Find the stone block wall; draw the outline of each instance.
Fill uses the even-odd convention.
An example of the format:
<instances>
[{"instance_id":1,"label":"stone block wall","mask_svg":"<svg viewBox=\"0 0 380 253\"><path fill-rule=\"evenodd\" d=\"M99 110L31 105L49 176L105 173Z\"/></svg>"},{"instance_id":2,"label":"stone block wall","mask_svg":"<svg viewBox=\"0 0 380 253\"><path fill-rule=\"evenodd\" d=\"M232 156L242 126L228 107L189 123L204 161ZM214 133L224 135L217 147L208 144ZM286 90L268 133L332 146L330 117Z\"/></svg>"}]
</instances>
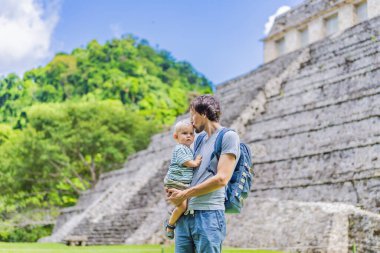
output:
<instances>
[{"instance_id":1,"label":"stone block wall","mask_svg":"<svg viewBox=\"0 0 380 253\"><path fill-rule=\"evenodd\" d=\"M263 249L284 250L288 252L303 252L307 253L311 252L328 253L351 253L354 246L358 252L365 252L372 253L379 252L380 248L380 236L379 232L380 226L380 215L376 215L348 205L336 203L307 202L289 201L274 199L252 197L247 201L242 213L238 215L227 215L227 224L228 230L227 235L226 244L231 246Z\"/></svg>"},{"instance_id":2,"label":"stone block wall","mask_svg":"<svg viewBox=\"0 0 380 253\"><path fill-rule=\"evenodd\" d=\"M270 64L265 64L254 70L246 74L225 82L217 86L217 90L216 94L221 104L222 110L222 115L221 119L223 125L230 126L236 118L255 97L265 86L266 82L274 76L280 75L286 68L290 64L297 58L300 52L298 51L278 59Z\"/></svg>"},{"instance_id":3,"label":"stone block wall","mask_svg":"<svg viewBox=\"0 0 380 253\"><path fill-rule=\"evenodd\" d=\"M379 17L352 28L337 38L325 40L310 47L310 60L304 63L297 74L283 80L280 94L267 99L264 113L247 121L244 139L250 144L256 155L254 162L257 169L257 176L255 194L260 197L276 197L306 201L344 202L363 207L374 212L380 212L380 164L379 159L380 127L379 109L380 93L380 66Z\"/></svg>"}]
</instances>

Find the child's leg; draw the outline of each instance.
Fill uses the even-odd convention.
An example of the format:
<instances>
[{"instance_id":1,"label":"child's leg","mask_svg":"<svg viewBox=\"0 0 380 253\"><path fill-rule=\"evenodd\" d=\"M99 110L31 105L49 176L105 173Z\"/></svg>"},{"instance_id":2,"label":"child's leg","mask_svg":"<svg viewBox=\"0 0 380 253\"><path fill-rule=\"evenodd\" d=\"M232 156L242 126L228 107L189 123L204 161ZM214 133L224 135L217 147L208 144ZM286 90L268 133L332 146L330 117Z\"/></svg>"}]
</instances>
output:
<instances>
[{"instance_id":1,"label":"child's leg","mask_svg":"<svg viewBox=\"0 0 380 253\"><path fill-rule=\"evenodd\" d=\"M168 222L168 224L174 226L177 221L184 212L186 211L187 207L187 199L180 204L180 205L176 207L172 213L170 218Z\"/></svg>"}]
</instances>

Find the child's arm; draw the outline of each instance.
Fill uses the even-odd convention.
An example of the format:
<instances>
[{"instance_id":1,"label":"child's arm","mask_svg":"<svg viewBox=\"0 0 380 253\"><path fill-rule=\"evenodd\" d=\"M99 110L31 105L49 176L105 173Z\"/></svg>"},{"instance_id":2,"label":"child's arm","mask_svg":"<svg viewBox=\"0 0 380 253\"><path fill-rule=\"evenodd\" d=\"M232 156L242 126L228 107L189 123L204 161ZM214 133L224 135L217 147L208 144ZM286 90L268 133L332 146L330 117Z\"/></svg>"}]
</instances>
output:
<instances>
[{"instance_id":1,"label":"child's arm","mask_svg":"<svg viewBox=\"0 0 380 253\"><path fill-rule=\"evenodd\" d=\"M195 160L185 161L187 162L183 163L183 167L184 166L191 168L195 168L199 166L201 164L202 158L200 155L198 155Z\"/></svg>"}]
</instances>

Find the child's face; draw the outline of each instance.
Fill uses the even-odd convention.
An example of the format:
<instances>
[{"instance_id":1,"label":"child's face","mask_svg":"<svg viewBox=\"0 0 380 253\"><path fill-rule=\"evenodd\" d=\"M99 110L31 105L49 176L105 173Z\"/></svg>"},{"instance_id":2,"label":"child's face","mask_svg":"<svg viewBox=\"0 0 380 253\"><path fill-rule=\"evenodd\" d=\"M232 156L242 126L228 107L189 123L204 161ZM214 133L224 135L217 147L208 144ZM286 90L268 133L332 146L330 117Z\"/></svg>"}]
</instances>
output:
<instances>
[{"instance_id":1,"label":"child's face","mask_svg":"<svg viewBox=\"0 0 380 253\"><path fill-rule=\"evenodd\" d=\"M192 126L193 125L185 125L187 126L183 126L178 132L174 133L174 137L179 144L183 144L184 145L189 146L193 143L194 139L194 130Z\"/></svg>"}]
</instances>

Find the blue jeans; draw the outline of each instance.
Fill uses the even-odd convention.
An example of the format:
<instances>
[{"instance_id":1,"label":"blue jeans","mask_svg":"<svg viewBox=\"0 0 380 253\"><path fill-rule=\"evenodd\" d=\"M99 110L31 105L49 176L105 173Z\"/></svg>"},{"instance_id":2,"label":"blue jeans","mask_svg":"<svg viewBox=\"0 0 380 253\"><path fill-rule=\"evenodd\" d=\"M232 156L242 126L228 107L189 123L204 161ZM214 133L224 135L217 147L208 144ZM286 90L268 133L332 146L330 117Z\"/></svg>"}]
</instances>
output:
<instances>
[{"instance_id":1,"label":"blue jeans","mask_svg":"<svg viewBox=\"0 0 380 253\"><path fill-rule=\"evenodd\" d=\"M175 253L220 253L222 249L222 244L226 234L226 222L224 214L224 210L195 210L193 214L182 215L176 224L175 235Z\"/></svg>"}]
</instances>

